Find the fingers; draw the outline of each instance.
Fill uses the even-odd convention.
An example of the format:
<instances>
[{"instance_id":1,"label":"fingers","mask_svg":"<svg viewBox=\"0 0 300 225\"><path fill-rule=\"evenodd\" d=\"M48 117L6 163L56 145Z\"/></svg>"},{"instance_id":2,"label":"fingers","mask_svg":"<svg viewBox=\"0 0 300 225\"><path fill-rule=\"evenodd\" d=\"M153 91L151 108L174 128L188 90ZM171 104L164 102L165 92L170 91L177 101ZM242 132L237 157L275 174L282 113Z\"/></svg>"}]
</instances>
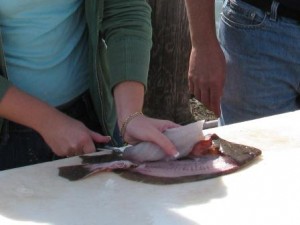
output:
<instances>
[{"instance_id":1,"label":"fingers","mask_svg":"<svg viewBox=\"0 0 300 225\"><path fill-rule=\"evenodd\" d=\"M140 142L146 141L151 142L161 147L161 148L166 154L176 158L179 154L175 146L163 133L167 129L179 127L179 125L171 121L151 118L144 116L140 116L131 121L128 125L125 134L126 141L130 144L134 145Z\"/></svg>"},{"instance_id":2,"label":"fingers","mask_svg":"<svg viewBox=\"0 0 300 225\"><path fill-rule=\"evenodd\" d=\"M222 92L222 88L219 88L218 91L212 92L211 95L211 109L215 114L218 118L220 116L221 112L220 108Z\"/></svg>"},{"instance_id":3,"label":"fingers","mask_svg":"<svg viewBox=\"0 0 300 225\"><path fill-rule=\"evenodd\" d=\"M163 132L167 130L168 129L179 127L182 125L180 125L168 120L163 120L151 118L149 118L157 128L160 132Z\"/></svg>"},{"instance_id":4,"label":"fingers","mask_svg":"<svg viewBox=\"0 0 300 225\"><path fill-rule=\"evenodd\" d=\"M91 131L91 137L94 142L101 143L109 143L107 142L111 141L111 137L109 136L104 136L100 134L93 131Z\"/></svg>"},{"instance_id":5,"label":"fingers","mask_svg":"<svg viewBox=\"0 0 300 225\"><path fill-rule=\"evenodd\" d=\"M179 152L177 150L175 146L166 136L159 132L155 132L154 134L153 132L153 137L152 142L156 144L161 147L164 152L169 155L175 158L177 158L179 156Z\"/></svg>"},{"instance_id":6,"label":"fingers","mask_svg":"<svg viewBox=\"0 0 300 225\"><path fill-rule=\"evenodd\" d=\"M197 100L198 100L206 107L213 112L217 117L220 116L220 98L221 94L216 90L215 91L211 91L211 89L205 88L202 89L198 88L195 90L195 94L194 94Z\"/></svg>"},{"instance_id":7,"label":"fingers","mask_svg":"<svg viewBox=\"0 0 300 225\"><path fill-rule=\"evenodd\" d=\"M87 142L83 144L82 143L75 147L70 147L67 151L66 155L65 156L69 157L78 156L89 153L95 152L96 150L95 146L92 141L91 143L90 141L88 142Z\"/></svg>"},{"instance_id":8,"label":"fingers","mask_svg":"<svg viewBox=\"0 0 300 225\"><path fill-rule=\"evenodd\" d=\"M176 158L180 155L179 154L175 146L175 145L162 133L168 129L179 127L180 125L173 122L172 121L155 119L150 119L150 120L154 126L153 128L154 128L150 134L151 135L150 137L151 141L161 147L163 151L167 154Z\"/></svg>"},{"instance_id":9,"label":"fingers","mask_svg":"<svg viewBox=\"0 0 300 225\"><path fill-rule=\"evenodd\" d=\"M109 136L104 136L100 134L93 131L90 131L89 136L90 134L90 136L78 143L76 147L70 148L67 152L67 157L83 155L84 154L92 153L96 151L96 148L94 142L101 143L108 143L111 139L111 137Z\"/></svg>"}]
</instances>

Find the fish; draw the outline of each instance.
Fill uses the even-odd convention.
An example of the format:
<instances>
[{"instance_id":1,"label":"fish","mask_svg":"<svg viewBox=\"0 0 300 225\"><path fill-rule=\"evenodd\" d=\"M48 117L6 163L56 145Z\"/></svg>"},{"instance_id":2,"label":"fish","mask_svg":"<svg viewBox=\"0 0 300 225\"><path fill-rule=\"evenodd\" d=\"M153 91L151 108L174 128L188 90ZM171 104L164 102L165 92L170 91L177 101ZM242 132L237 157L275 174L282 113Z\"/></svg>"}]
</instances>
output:
<instances>
[{"instance_id":1,"label":"fish","mask_svg":"<svg viewBox=\"0 0 300 225\"><path fill-rule=\"evenodd\" d=\"M201 134L192 146L184 146L190 150L187 152L181 151L181 158L170 160L166 155L160 154L160 158L156 156L149 159L148 150L144 150L147 160L140 158L140 156L136 158L124 157L125 152L118 152L107 150L99 153L99 155L81 156L83 163L78 165L59 167L59 176L63 177L71 181L79 180L90 176L101 171L112 171L124 178L134 181L152 184L157 184L161 185L182 183L199 181L233 173L245 167L255 159L262 154L262 151L256 148L228 141L215 134L210 134L206 135ZM186 137L181 135L181 139ZM176 134L179 139L180 135ZM200 126L193 124L192 126Z\"/></svg>"},{"instance_id":2,"label":"fish","mask_svg":"<svg viewBox=\"0 0 300 225\"><path fill-rule=\"evenodd\" d=\"M202 120L187 125L174 128L170 129L167 129L164 133L171 141L175 146L179 154L176 158L181 158L187 156L191 151L194 145L201 140L204 139L203 131L203 127L204 121ZM125 149L123 155L124 159L138 163L153 161L157 161L166 160L168 161L173 159L173 157L168 155L157 145L153 143L149 142L142 142L136 145L132 146Z\"/></svg>"},{"instance_id":3,"label":"fish","mask_svg":"<svg viewBox=\"0 0 300 225\"><path fill-rule=\"evenodd\" d=\"M206 139L196 143L189 157L186 157L176 161L168 161L145 162L134 168L121 172L120 175L128 179L153 184L175 184L203 180L229 174L237 171L246 166L256 158L262 154L261 150L256 148L231 142L225 140L219 137L215 134L212 134ZM211 145L207 144L211 141ZM199 155L199 151L203 152Z\"/></svg>"}]
</instances>

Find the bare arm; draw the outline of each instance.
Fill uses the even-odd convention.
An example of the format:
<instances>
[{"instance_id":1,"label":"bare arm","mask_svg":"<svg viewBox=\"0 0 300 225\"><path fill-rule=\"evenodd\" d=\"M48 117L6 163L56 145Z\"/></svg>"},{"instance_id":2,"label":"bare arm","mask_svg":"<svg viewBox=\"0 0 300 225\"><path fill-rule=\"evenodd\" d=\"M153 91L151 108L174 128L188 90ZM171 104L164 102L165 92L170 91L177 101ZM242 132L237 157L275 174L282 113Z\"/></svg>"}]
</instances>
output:
<instances>
[{"instance_id":1,"label":"bare arm","mask_svg":"<svg viewBox=\"0 0 300 225\"><path fill-rule=\"evenodd\" d=\"M98 142L108 142L111 138L103 136L92 131L87 128L80 122L65 115L54 108L39 100L12 86L7 91L0 103L0 116L15 122L29 127L39 132L46 142L55 153L60 156L68 156L77 155L85 153L89 153L95 151L95 147L93 141Z\"/></svg>"},{"instance_id":2,"label":"bare arm","mask_svg":"<svg viewBox=\"0 0 300 225\"><path fill-rule=\"evenodd\" d=\"M191 93L195 95L195 97L218 116L220 115L220 100L223 88L225 76L225 59L217 38L216 34L214 10L215 10L215 5L214 0L185 0L188 15L192 45L192 49L190 57L189 72L189 88Z\"/></svg>"},{"instance_id":3,"label":"bare arm","mask_svg":"<svg viewBox=\"0 0 300 225\"><path fill-rule=\"evenodd\" d=\"M177 153L176 147L172 143L162 132L169 128L175 127L179 126L171 121L161 120L150 118L142 115L133 119L128 125L124 134L124 138L128 143L133 144L143 141L148 141L153 142L160 146L167 154L175 156ZM114 89L114 96L115 98L118 117L118 123L120 128L126 118L133 113L137 112L142 111L144 96L144 85L141 83L133 81L128 81L118 84Z\"/></svg>"}]
</instances>

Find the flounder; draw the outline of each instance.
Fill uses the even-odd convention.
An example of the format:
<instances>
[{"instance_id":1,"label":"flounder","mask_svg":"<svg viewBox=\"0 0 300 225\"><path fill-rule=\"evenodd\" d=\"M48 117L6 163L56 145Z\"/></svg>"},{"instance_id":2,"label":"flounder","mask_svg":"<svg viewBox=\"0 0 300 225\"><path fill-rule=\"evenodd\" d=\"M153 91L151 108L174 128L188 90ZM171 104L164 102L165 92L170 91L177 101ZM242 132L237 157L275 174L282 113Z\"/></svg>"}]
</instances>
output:
<instances>
[{"instance_id":1,"label":"flounder","mask_svg":"<svg viewBox=\"0 0 300 225\"><path fill-rule=\"evenodd\" d=\"M260 150L256 148L227 141L214 134L203 136L202 129L203 122L199 121L182 127L170 129L164 133L175 145L180 154L179 159L173 159L166 155L159 147L154 144L145 142L125 149L124 152L116 152L109 150L104 151L92 156L82 156L83 162L79 165L59 167L59 175L70 180L78 180L89 176L100 171L113 171L119 174L123 177L131 180L154 184L172 184L196 181L215 177L231 173L236 171L248 164L261 154Z\"/></svg>"}]
</instances>

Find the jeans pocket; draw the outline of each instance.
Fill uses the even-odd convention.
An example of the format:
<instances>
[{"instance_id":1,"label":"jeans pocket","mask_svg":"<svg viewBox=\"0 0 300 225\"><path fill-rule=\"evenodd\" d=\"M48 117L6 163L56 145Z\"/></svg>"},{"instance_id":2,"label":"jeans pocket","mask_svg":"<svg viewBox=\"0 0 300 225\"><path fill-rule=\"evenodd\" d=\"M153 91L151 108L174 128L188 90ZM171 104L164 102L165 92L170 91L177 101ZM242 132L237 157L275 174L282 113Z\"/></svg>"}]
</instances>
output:
<instances>
[{"instance_id":1,"label":"jeans pocket","mask_svg":"<svg viewBox=\"0 0 300 225\"><path fill-rule=\"evenodd\" d=\"M223 22L232 27L243 29L252 28L257 28L261 27L266 19L267 15L266 13L259 9L255 7L243 2L239 0L234 0L232 1L228 1L226 5L223 7L222 12L221 18Z\"/></svg>"}]
</instances>

